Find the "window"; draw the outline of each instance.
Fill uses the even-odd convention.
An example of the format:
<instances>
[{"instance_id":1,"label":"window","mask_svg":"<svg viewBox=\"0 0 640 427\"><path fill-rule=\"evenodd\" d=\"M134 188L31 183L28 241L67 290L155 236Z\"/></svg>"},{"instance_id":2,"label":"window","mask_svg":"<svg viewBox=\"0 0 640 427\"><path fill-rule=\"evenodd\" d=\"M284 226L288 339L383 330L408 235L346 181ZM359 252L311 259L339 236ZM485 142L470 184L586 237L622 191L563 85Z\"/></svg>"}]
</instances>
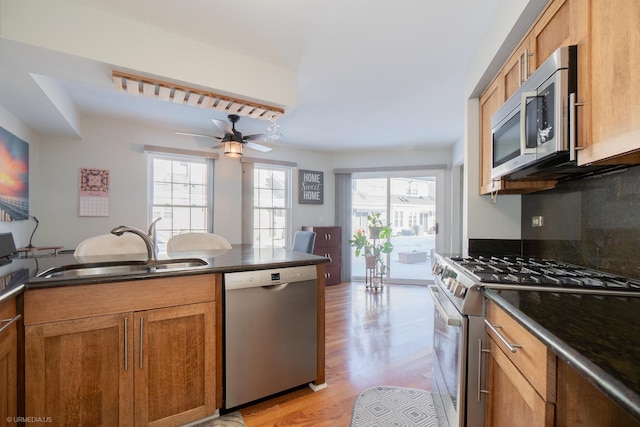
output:
<instances>
[{"instance_id":1,"label":"window","mask_svg":"<svg viewBox=\"0 0 640 427\"><path fill-rule=\"evenodd\" d=\"M156 225L157 241L160 251L164 250L167 240L174 235L187 232L212 232L213 160L196 157L161 155L153 154L151 158L150 178L151 212L151 220L162 218Z\"/></svg>"},{"instance_id":2,"label":"window","mask_svg":"<svg viewBox=\"0 0 640 427\"><path fill-rule=\"evenodd\" d=\"M278 248L287 246L290 226L291 196L291 167L255 163L253 177L253 247L271 247Z\"/></svg>"}]
</instances>

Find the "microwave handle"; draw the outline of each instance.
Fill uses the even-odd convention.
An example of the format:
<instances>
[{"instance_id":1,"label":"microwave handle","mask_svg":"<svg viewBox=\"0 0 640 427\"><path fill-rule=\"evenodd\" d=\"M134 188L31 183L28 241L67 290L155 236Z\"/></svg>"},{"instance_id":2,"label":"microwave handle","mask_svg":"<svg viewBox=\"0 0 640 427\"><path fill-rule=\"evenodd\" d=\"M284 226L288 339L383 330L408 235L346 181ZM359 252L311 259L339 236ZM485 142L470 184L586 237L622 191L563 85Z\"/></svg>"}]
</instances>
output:
<instances>
[{"instance_id":1,"label":"microwave handle","mask_svg":"<svg viewBox=\"0 0 640 427\"><path fill-rule=\"evenodd\" d=\"M577 134L576 136L577 128L576 120L577 114L577 106L584 106L584 103L576 101L576 93L570 93L569 96L569 149L570 161L574 161L578 158L576 155L578 150L585 148L583 147L577 147L576 142Z\"/></svg>"},{"instance_id":2,"label":"microwave handle","mask_svg":"<svg viewBox=\"0 0 640 427\"><path fill-rule=\"evenodd\" d=\"M527 137L526 120L527 119L526 114L527 100L530 98L534 98L538 96L537 91L532 91L528 92L523 92L521 96L520 121L520 136L521 154L535 154L537 150L534 148L527 148L526 139Z\"/></svg>"}]
</instances>

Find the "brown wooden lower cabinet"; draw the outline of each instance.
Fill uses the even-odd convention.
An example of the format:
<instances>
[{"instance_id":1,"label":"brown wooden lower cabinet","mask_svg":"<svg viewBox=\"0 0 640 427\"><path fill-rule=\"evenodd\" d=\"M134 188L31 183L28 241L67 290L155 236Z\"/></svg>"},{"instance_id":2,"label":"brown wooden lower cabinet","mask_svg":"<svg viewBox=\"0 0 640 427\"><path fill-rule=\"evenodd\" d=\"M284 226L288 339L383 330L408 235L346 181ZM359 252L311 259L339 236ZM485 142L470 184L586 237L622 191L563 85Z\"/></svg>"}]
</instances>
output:
<instances>
[{"instance_id":1,"label":"brown wooden lower cabinet","mask_svg":"<svg viewBox=\"0 0 640 427\"><path fill-rule=\"evenodd\" d=\"M611 400L563 361L559 359L558 366L558 379L556 427L640 427L640 421L634 420L630 415Z\"/></svg>"},{"instance_id":2,"label":"brown wooden lower cabinet","mask_svg":"<svg viewBox=\"0 0 640 427\"><path fill-rule=\"evenodd\" d=\"M486 385L486 427L502 426L509 427L525 426L588 427L640 427L640 422L636 420L591 384L580 374L570 367L568 363L556 355L512 317L491 301L487 302L487 319L494 327L496 331L488 330L486 361L487 370ZM509 343L517 345L515 352L511 352L497 334Z\"/></svg>"},{"instance_id":3,"label":"brown wooden lower cabinet","mask_svg":"<svg viewBox=\"0 0 640 427\"><path fill-rule=\"evenodd\" d=\"M554 425L554 404L545 401L536 391L518 369L501 350L492 338L488 338L488 346L490 351L487 356L487 388L489 392L487 399L486 426L523 427L541 426L550 427Z\"/></svg>"},{"instance_id":4,"label":"brown wooden lower cabinet","mask_svg":"<svg viewBox=\"0 0 640 427\"><path fill-rule=\"evenodd\" d=\"M18 394L17 373L18 368L17 361L18 348L17 335L17 326L14 320L16 317L16 307L15 298L12 298L0 304L0 328L4 328L0 334L0 426L4 426L15 425L14 419L17 415L17 398Z\"/></svg>"},{"instance_id":5,"label":"brown wooden lower cabinet","mask_svg":"<svg viewBox=\"0 0 640 427\"><path fill-rule=\"evenodd\" d=\"M209 298L208 285L213 296L214 281L204 275L179 278L174 280L164 279L97 285L37 290L41 295L27 293L25 297L25 314L50 298L56 298L55 308L44 307L39 313L25 318L25 370L26 416L43 418L43 425L67 425L170 426L179 425L214 414L216 409L216 307L214 301L197 301ZM79 303L77 293L93 292L95 297L78 306L84 317L76 318L72 308ZM142 309L115 313L103 313L117 310L119 297L123 307ZM86 305L93 306L96 316L86 316ZM186 302L172 306L171 300ZM148 292L153 286L158 294ZM101 296L112 300L102 301ZM186 303L192 297L194 303Z\"/></svg>"},{"instance_id":6,"label":"brown wooden lower cabinet","mask_svg":"<svg viewBox=\"0 0 640 427\"><path fill-rule=\"evenodd\" d=\"M26 348L26 416L39 418L52 417L51 422L61 425L133 425L133 365L131 360L133 353L133 317L130 313L28 326L25 328ZM126 358L128 366L124 367Z\"/></svg>"},{"instance_id":7,"label":"brown wooden lower cabinet","mask_svg":"<svg viewBox=\"0 0 640 427\"><path fill-rule=\"evenodd\" d=\"M212 352L215 341L215 308L212 302L204 304L196 304L141 312L134 315L136 352L138 360L134 360L135 418L135 425L174 425L205 417L215 412L215 385L212 381L215 376L215 359Z\"/></svg>"}]
</instances>

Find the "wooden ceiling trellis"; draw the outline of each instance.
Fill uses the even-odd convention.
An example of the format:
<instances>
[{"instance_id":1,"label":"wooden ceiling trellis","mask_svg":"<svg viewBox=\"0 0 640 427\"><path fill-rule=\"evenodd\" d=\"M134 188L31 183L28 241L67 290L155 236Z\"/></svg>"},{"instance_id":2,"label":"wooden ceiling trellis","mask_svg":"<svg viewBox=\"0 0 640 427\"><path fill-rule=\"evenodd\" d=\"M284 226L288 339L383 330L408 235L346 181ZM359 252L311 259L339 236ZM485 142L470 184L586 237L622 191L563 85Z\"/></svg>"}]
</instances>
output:
<instances>
[{"instance_id":1,"label":"wooden ceiling trellis","mask_svg":"<svg viewBox=\"0 0 640 427\"><path fill-rule=\"evenodd\" d=\"M284 115L284 108L274 107L194 88L162 81L150 78L113 70L112 77L115 88L120 91L124 91L136 95L141 95L175 103L217 110L229 114L234 114L264 120L278 119Z\"/></svg>"}]
</instances>

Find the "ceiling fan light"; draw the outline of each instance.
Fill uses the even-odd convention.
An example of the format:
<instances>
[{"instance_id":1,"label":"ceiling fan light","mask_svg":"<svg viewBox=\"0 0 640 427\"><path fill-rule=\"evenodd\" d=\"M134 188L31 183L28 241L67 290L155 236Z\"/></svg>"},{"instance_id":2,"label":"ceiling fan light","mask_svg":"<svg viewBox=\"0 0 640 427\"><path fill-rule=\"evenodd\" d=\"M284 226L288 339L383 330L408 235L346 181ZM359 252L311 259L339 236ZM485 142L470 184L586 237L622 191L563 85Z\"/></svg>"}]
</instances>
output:
<instances>
[{"instance_id":1,"label":"ceiling fan light","mask_svg":"<svg viewBox=\"0 0 640 427\"><path fill-rule=\"evenodd\" d=\"M266 135L266 139L271 141L275 141L280 139L283 137L281 132L280 131L280 125L277 124L277 120L276 115L272 116L270 120L270 124L267 128Z\"/></svg>"},{"instance_id":2,"label":"ceiling fan light","mask_svg":"<svg viewBox=\"0 0 640 427\"><path fill-rule=\"evenodd\" d=\"M243 145L244 144L233 141L226 141L224 144L224 155L228 157L234 158L238 158L242 156L243 154Z\"/></svg>"}]
</instances>

